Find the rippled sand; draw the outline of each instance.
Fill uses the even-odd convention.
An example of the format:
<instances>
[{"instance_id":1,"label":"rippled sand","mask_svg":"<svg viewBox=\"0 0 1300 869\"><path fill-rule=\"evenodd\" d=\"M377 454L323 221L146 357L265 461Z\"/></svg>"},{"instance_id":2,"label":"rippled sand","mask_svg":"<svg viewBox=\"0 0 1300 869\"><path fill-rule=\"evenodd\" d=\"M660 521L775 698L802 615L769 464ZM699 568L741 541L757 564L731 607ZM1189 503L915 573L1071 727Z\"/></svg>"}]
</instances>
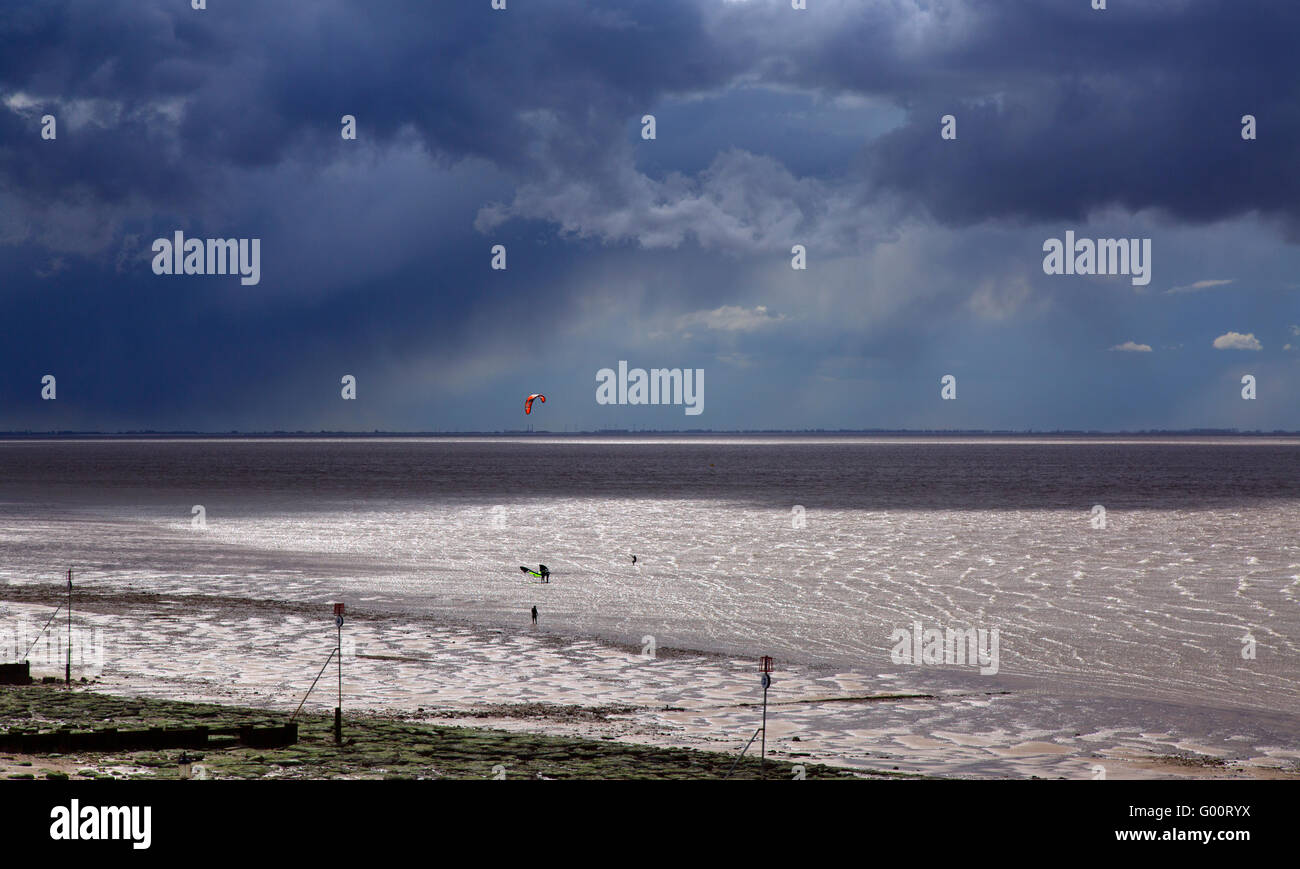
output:
<instances>
[{"instance_id":1,"label":"rippled sand","mask_svg":"<svg viewBox=\"0 0 1300 869\"><path fill-rule=\"evenodd\" d=\"M1087 511L850 512L807 508L805 528L791 528L790 513L725 505L573 499L537 507L403 507L229 516L212 507L206 531L191 530L188 520L101 510L98 517L70 516L82 540L66 560L96 565L78 573L90 585L284 598L396 601L414 615L429 614L505 626L537 604L553 628L635 645L648 634L664 645L870 670L892 666L893 630L923 627L1000 630L999 673L1070 684L1083 691L1265 709L1300 708L1300 555L1291 508L1279 506L1197 511L1110 511L1106 530L1092 529ZM27 554L66 529L28 524L13 548ZM555 573L553 583L529 582L517 568L543 562ZM84 541L103 543L123 561L106 565ZM0 574L17 583L33 576L11 561ZM1247 636L1253 640L1254 659L1242 658Z\"/></svg>"},{"instance_id":2,"label":"rippled sand","mask_svg":"<svg viewBox=\"0 0 1300 869\"><path fill-rule=\"evenodd\" d=\"M775 757L828 762L870 771L970 777L1154 778L1175 776L1300 777L1293 718L1196 711L1147 704L1144 713L1113 704L1067 702L1026 689L991 693L923 685L913 672L852 673L789 665L778 672L769 695L768 747ZM377 712L452 723L738 752L760 724L762 693L754 660L615 647L593 640L570 640L527 628L511 633L455 628L367 614L346 624L343 704L348 713ZM182 700L214 700L294 710L329 654L336 634L328 618L314 618L276 606L233 601L197 612L186 600L122 603L109 596L86 602L76 622L83 635L102 638L103 666L79 666L73 673L99 679L99 690ZM336 704L337 670L331 663L306 706L327 711ZM30 604L0 604L0 619L34 622L49 610ZM61 652L37 644L35 674L61 675ZM574 716L571 705L602 710L598 716ZM1109 722L1109 728L1079 730L1083 720Z\"/></svg>"},{"instance_id":3,"label":"rippled sand","mask_svg":"<svg viewBox=\"0 0 1300 869\"><path fill-rule=\"evenodd\" d=\"M753 731L757 656L777 657L782 704L769 732L777 749L866 767L963 774L1097 776L1096 764L1115 774L1222 774L1225 768L1294 766L1300 731L1300 551L1290 471L1295 445L1165 447L1110 445L1043 447L894 447L770 446L743 441L623 450L604 446L471 443L477 465L444 444L236 444L48 445L0 450L0 466L10 478L32 478L0 491L0 628L23 613L39 624L57 603L64 566L74 566L80 617L103 628L109 650L103 678L115 689L282 704L302 691L332 643L330 602L347 601L359 651L346 685L359 706L399 710L495 703L626 705L638 710L603 725L602 735L738 749ZM997 672L894 660L894 631L922 628L999 631ZM506 716L501 726L597 726ZM1092 487L1105 492L1106 528L1094 527ZM517 567L548 564L553 582L531 582ZM194 504L204 505L206 528L192 525ZM542 612L539 634L527 625L532 606ZM535 455L544 486L529 486ZM1199 767L1152 757L1196 757ZM866 700L900 692L925 698Z\"/></svg>"}]
</instances>

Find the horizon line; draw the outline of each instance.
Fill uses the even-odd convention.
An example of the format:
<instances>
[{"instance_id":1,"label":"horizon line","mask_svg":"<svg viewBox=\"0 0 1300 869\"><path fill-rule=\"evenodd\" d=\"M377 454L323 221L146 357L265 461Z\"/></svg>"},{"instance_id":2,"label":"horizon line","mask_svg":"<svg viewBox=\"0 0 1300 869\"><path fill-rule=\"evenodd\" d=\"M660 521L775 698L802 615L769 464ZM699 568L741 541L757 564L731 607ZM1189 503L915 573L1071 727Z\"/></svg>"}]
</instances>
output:
<instances>
[{"instance_id":1,"label":"horizon line","mask_svg":"<svg viewBox=\"0 0 1300 869\"><path fill-rule=\"evenodd\" d=\"M979 436L1154 436L1291 437L1300 436L1300 431L1275 429L1270 431L1214 428L1101 430L1092 429L873 429L607 429L563 431L510 429L504 430L357 431L339 430L268 430L260 431L138 430L110 431L53 430L49 431L13 430L0 432L0 439L119 438L245 438L288 437L311 438L330 437L365 438L388 437L392 438L465 437L470 436L565 437L623 435L810 435Z\"/></svg>"}]
</instances>

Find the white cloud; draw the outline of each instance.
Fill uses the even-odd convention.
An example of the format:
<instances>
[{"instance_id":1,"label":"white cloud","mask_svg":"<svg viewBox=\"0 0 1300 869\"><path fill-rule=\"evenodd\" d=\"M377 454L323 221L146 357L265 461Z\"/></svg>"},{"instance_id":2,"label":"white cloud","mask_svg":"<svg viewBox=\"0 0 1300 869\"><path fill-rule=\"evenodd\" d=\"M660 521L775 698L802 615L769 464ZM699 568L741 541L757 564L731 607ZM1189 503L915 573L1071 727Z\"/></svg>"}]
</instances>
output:
<instances>
[{"instance_id":1,"label":"white cloud","mask_svg":"<svg viewBox=\"0 0 1300 869\"><path fill-rule=\"evenodd\" d=\"M484 233L512 219L538 219L558 224L563 234L613 243L633 241L645 249L673 249L692 239L701 247L736 254L768 253L788 256L793 243L805 244L811 256L858 251L888 235L882 218L863 207L861 186L843 182L831 184L812 177L795 177L780 161L734 148L717 155L709 167L692 177L675 172L658 181L636 170L630 153L620 153L599 170L582 175L556 172L547 180L519 187L511 204L488 204L479 211L473 225Z\"/></svg>"},{"instance_id":2,"label":"white cloud","mask_svg":"<svg viewBox=\"0 0 1300 869\"><path fill-rule=\"evenodd\" d=\"M1252 333L1243 334L1230 331L1214 339L1213 348L1221 350L1250 350L1257 351L1262 350L1262 345Z\"/></svg>"},{"instance_id":3,"label":"white cloud","mask_svg":"<svg viewBox=\"0 0 1300 869\"><path fill-rule=\"evenodd\" d=\"M14 113L22 115L31 115L43 104L22 91L6 93L0 101Z\"/></svg>"},{"instance_id":4,"label":"white cloud","mask_svg":"<svg viewBox=\"0 0 1300 869\"><path fill-rule=\"evenodd\" d=\"M37 96L21 91L12 91L0 96L0 102L12 112L26 118L32 118L45 113L53 114L57 120L59 133L65 130L74 131L91 126L107 129L119 126L127 119L143 120L153 126L166 123L174 127L182 122L187 105L185 98L172 96L139 102L130 106L120 100L104 98L70 98L59 95Z\"/></svg>"},{"instance_id":5,"label":"white cloud","mask_svg":"<svg viewBox=\"0 0 1300 869\"><path fill-rule=\"evenodd\" d=\"M1022 273L1011 276L986 279L977 287L968 300L968 307L981 318L991 320L1003 320L1012 316L1028 301L1032 294L1032 288L1027 278Z\"/></svg>"},{"instance_id":6,"label":"white cloud","mask_svg":"<svg viewBox=\"0 0 1300 869\"><path fill-rule=\"evenodd\" d=\"M711 310L694 312L677 317L676 324L677 329L687 329L698 326L720 331L750 332L787 319L784 314L774 315L768 313L766 306L758 306L752 309L728 305Z\"/></svg>"},{"instance_id":7,"label":"white cloud","mask_svg":"<svg viewBox=\"0 0 1300 869\"><path fill-rule=\"evenodd\" d=\"M1195 282L1191 284L1174 287L1166 291L1166 294L1173 294L1199 291L1229 284L1234 283L1235 279L1209 279Z\"/></svg>"},{"instance_id":8,"label":"white cloud","mask_svg":"<svg viewBox=\"0 0 1300 869\"><path fill-rule=\"evenodd\" d=\"M1148 353L1153 352L1151 346L1147 344L1141 344L1131 341L1127 341L1109 348L1111 351L1128 352L1139 352Z\"/></svg>"}]
</instances>

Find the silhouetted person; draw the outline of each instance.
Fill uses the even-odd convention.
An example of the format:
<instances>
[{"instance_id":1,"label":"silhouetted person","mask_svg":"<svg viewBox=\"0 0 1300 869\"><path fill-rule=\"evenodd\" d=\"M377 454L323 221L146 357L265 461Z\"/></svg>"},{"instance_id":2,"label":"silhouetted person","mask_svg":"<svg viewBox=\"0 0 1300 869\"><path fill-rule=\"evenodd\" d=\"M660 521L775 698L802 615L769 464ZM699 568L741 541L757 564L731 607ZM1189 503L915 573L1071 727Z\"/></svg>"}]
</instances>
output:
<instances>
[{"instance_id":1,"label":"silhouetted person","mask_svg":"<svg viewBox=\"0 0 1300 869\"><path fill-rule=\"evenodd\" d=\"M549 583L550 572L546 565L542 564L539 564L539 572L541 575L543 582Z\"/></svg>"},{"instance_id":2,"label":"silhouetted person","mask_svg":"<svg viewBox=\"0 0 1300 869\"><path fill-rule=\"evenodd\" d=\"M632 555L632 563L635 565L637 562L637 557L636 555Z\"/></svg>"},{"instance_id":3,"label":"silhouetted person","mask_svg":"<svg viewBox=\"0 0 1300 869\"><path fill-rule=\"evenodd\" d=\"M535 605L534 605L531 610L532 625L536 625L538 622L538 611Z\"/></svg>"}]
</instances>

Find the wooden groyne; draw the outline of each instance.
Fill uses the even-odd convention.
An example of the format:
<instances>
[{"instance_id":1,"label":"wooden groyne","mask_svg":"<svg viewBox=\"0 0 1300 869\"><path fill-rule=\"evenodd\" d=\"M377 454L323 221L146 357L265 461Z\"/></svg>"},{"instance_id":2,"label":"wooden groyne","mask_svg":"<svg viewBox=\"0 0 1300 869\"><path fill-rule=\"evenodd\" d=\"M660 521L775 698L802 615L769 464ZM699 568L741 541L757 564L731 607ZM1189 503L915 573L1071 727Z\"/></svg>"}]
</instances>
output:
<instances>
[{"instance_id":1,"label":"wooden groyne","mask_svg":"<svg viewBox=\"0 0 1300 869\"><path fill-rule=\"evenodd\" d=\"M0 664L0 685L28 685L33 681L30 675L30 663L25 661L20 663Z\"/></svg>"}]
</instances>

